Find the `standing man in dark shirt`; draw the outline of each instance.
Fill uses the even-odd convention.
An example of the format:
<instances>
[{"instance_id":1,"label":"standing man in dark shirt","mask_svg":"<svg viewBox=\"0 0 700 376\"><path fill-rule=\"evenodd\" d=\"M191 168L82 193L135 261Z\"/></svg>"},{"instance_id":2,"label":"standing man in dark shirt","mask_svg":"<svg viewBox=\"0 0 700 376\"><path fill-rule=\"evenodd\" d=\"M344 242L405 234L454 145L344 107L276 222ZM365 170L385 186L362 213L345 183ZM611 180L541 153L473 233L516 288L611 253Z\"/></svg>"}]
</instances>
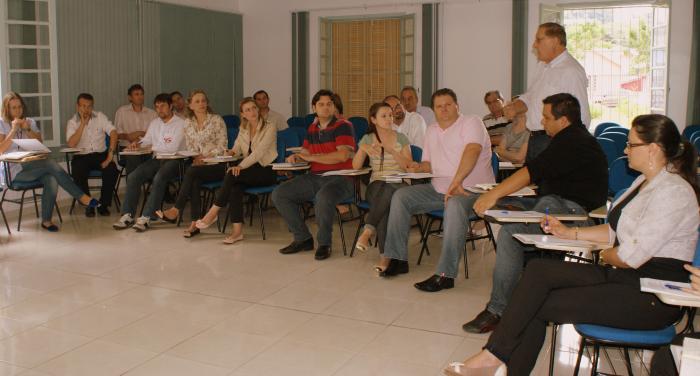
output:
<instances>
[{"instance_id":1,"label":"standing man in dark shirt","mask_svg":"<svg viewBox=\"0 0 700 376\"><path fill-rule=\"evenodd\" d=\"M607 183L608 175L606 158L596 140L588 131L581 121L581 113L579 101L573 95L566 93L559 93L543 99L542 124L551 141L546 149L515 173L492 190L479 197L474 205L474 211L480 215L495 205L498 200L503 198L502 202L513 203L525 209L539 212L584 214L604 204L607 197ZM519 233L542 234L539 224L514 223L505 225L500 230L497 241L498 250L494 270L491 298L486 308L473 320L463 325L463 329L468 332L485 333L493 330L498 323L522 272L524 260L524 253L533 249L522 245L511 235ZM532 183L539 185L538 198L511 198L506 196Z\"/></svg>"},{"instance_id":2,"label":"standing man in dark shirt","mask_svg":"<svg viewBox=\"0 0 700 376\"><path fill-rule=\"evenodd\" d=\"M297 176L277 187L271 195L273 203L284 219L294 237L293 243L279 250L283 254L290 254L314 249L314 240L301 214L301 204L314 200L314 210L318 227L317 237L318 247L315 254L315 260L322 260L328 258L331 252L333 219L337 204L353 196L354 188L352 179L344 176L321 176L325 172L352 168L352 161L355 145L352 124L346 120L335 118L334 93L328 90L319 90L312 99L312 107L316 115L316 120L309 126L307 136L302 145L302 151L287 158L287 162L310 162L310 173Z\"/></svg>"}]
</instances>

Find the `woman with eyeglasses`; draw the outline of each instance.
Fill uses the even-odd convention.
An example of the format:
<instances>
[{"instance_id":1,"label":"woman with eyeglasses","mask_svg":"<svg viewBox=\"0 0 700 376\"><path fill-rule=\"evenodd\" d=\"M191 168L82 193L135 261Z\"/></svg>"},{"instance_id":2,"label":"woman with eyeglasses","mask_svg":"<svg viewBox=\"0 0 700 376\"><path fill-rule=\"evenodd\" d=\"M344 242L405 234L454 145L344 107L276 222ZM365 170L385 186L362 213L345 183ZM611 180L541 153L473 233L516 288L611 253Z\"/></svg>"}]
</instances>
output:
<instances>
[{"instance_id":1,"label":"woman with eyeglasses","mask_svg":"<svg viewBox=\"0 0 700 376\"><path fill-rule=\"evenodd\" d=\"M540 223L544 231L561 238L613 244L599 253L602 265L574 263L540 259L529 263L498 325L482 351L460 363L454 363L443 370L446 375L505 374L506 366L508 375L529 375L535 364L545 337L547 323L583 323L635 330L658 330L673 324L681 315L680 307L663 304L654 294L640 292L640 278L651 278L688 283L689 274L684 266L693 260L700 222L698 210L698 188L696 184L697 153L691 144L682 138L674 122L664 115L640 115L633 120L625 152L631 168L641 173L624 194L612 204L606 224L588 227L567 227L551 216Z\"/></svg>"}]
</instances>

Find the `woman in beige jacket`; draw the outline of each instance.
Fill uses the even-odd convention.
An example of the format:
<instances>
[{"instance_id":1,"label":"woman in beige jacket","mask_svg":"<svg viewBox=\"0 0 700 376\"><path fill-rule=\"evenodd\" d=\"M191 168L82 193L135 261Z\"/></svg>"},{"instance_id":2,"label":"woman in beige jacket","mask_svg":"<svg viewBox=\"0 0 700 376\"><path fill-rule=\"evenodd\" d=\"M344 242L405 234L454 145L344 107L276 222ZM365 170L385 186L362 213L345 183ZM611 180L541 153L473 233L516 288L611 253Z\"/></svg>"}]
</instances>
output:
<instances>
[{"instance_id":1,"label":"woman in beige jacket","mask_svg":"<svg viewBox=\"0 0 700 376\"><path fill-rule=\"evenodd\" d=\"M243 215L243 199L244 190L249 187L272 185L276 183L276 175L272 169L271 163L277 158L277 127L266 122L260 114L253 98L247 97L240 102L239 107L242 119L239 133L229 154L242 156L243 158L239 164L228 169L221 189L217 192L213 206L204 217L196 222L197 229L205 229L215 222L222 207L230 205L230 217L232 224L232 233L224 239L224 244L232 244L243 239L242 229Z\"/></svg>"}]
</instances>

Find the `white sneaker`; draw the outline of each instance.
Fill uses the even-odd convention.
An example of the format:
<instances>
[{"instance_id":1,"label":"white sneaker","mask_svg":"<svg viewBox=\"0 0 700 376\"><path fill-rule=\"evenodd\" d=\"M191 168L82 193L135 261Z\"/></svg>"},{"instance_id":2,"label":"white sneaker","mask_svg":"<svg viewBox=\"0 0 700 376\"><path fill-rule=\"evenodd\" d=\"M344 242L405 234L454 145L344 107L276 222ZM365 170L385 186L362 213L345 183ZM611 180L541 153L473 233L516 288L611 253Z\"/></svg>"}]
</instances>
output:
<instances>
[{"instance_id":1,"label":"white sneaker","mask_svg":"<svg viewBox=\"0 0 700 376\"><path fill-rule=\"evenodd\" d=\"M133 225L133 229L137 231L138 232L142 232L146 231L149 226L150 222L150 218L145 216L142 216L137 219L135 224Z\"/></svg>"},{"instance_id":2,"label":"white sneaker","mask_svg":"<svg viewBox=\"0 0 700 376\"><path fill-rule=\"evenodd\" d=\"M117 222L113 224L113 228L116 230L122 230L127 228L133 225L134 223L133 217L129 214L125 214L121 216L121 217Z\"/></svg>"}]
</instances>

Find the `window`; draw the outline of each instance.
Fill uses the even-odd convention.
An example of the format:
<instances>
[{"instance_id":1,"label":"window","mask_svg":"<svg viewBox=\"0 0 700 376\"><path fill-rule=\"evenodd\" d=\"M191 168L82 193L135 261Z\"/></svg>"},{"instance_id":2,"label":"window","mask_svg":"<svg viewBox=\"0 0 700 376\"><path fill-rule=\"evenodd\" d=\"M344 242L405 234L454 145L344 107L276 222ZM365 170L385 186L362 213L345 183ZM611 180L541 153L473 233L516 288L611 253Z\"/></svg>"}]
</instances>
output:
<instances>
[{"instance_id":1,"label":"window","mask_svg":"<svg viewBox=\"0 0 700 376\"><path fill-rule=\"evenodd\" d=\"M613 121L627 127L635 116L648 113L666 113L667 84L668 28L669 10L664 1L658 1L653 5L644 4L630 5L624 2L613 3L609 6L567 4L563 6L544 5L541 10L541 22L555 21L565 26L567 33L567 49L584 67L589 78L588 96L593 127L602 122Z\"/></svg>"},{"instance_id":2,"label":"window","mask_svg":"<svg viewBox=\"0 0 700 376\"><path fill-rule=\"evenodd\" d=\"M343 100L345 117L367 116L367 112L372 103L382 100L386 95L393 94L398 95L401 88L407 85L413 85L415 40L414 31L414 17L410 16L366 19L321 19L320 42L320 65L321 87L330 89L339 94Z\"/></svg>"},{"instance_id":3,"label":"window","mask_svg":"<svg viewBox=\"0 0 700 376\"><path fill-rule=\"evenodd\" d=\"M60 142L60 125L58 119L57 103L55 37L55 7L54 0L6 0L1 7L0 14L3 23L0 33L0 66L2 70L0 85L3 93L12 90L22 95L28 107L25 115L34 119L41 130L45 143L50 146L58 146Z\"/></svg>"}]
</instances>

